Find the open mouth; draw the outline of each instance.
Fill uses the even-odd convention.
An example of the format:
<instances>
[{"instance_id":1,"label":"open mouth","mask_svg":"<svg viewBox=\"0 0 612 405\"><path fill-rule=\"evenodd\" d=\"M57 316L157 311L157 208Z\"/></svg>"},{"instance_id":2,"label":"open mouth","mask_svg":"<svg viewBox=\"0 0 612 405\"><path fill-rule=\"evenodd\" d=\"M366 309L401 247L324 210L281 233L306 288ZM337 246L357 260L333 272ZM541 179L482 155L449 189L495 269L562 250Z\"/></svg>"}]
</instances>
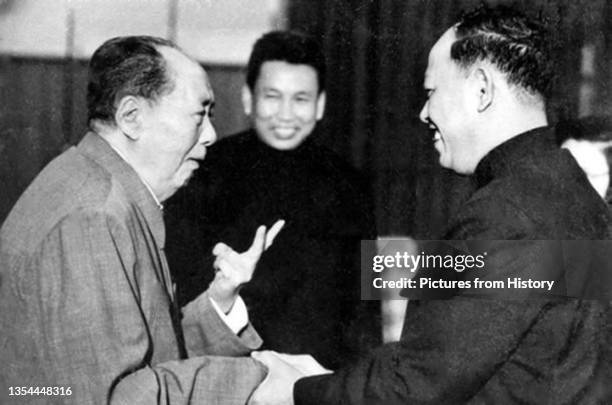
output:
<instances>
[{"instance_id":1,"label":"open mouth","mask_svg":"<svg viewBox=\"0 0 612 405\"><path fill-rule=\"evenodd\" d=\"M432 140L434 143L441 140L442 139L439 131L437 127L434 125L430 123L430 124L428 127L429 130L432 135Z\"/></svg>"},{"instance_id":2,"label":"open mouth","mask_svg":"<svg viewBox=\"0 0 612 405\"><path fill-rule=\"evenodd\" d=\"M298 130L294 127L275 127L274 130L275 134L281 138L288 138L294 135L297 131Z\"/></svg>"},{"instance_id":3,"label":"open mouth","mask_svg":"<svg viewBox=\"0 0 612 405\"><path fill-rule=\"evenodd\" d=\"M433 135L432 140L435 144L438 140L439 141L442 139L437 127L431 120L428 120L428 128Z\"/></svg>"}]
</instances>

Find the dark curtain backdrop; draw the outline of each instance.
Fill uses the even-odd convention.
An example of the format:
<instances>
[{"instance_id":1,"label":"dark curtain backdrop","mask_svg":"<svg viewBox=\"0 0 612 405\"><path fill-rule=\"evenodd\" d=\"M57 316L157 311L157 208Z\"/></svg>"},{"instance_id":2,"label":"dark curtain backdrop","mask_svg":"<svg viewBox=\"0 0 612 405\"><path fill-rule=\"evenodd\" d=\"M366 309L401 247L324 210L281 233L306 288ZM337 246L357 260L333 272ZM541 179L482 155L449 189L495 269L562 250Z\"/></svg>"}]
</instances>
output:
<instances>
[{"instance_id":1,"label":"dark curtain backdrop","mask_svg":"<svg viewBox=\"0 0 612 405\"><path fill-rule=\"evenodd\" d=\"M418 118L424 99L422 83L429 50L435 41L457 18L462 10L475 7L481 1L351 0L291 0L289 8L290 27L311 33L322 41L328 60L328 103L320 140L350 161L370 180L376 204L377 225L380 235L402 234L424 239L438 237L449 217L469 193L471 186L467 179L439 168L430 135ZM581 63L583 45L588 42L596 45L597 59L595 110L600 112L610 105L612 62L610 54L610 6L603 0L569 0L555 1L532 0L516 2L528 13L539 13L553 25L558 40L557 61L559 77L558 88L549 105L549 115L552 122L561 118L577 116L580 86L582 82Z\"/></svg>"}]
</instances>

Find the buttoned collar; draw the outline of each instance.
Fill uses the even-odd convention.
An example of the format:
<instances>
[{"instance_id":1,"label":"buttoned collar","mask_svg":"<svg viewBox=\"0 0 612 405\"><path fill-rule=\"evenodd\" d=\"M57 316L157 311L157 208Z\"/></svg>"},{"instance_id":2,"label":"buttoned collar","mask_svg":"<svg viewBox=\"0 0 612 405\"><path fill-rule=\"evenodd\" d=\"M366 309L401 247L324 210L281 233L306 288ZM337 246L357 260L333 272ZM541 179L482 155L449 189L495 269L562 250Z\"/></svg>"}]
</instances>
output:
<instances>
[{"instance_id":1,"label":"buttoned collar","mask_svg":"<svg viewBox=\"0 0 612 405\"><path fill-rule=\"evenodd\" d=\"M520 134L512 138L501 144L492 150L479 162L474 173L473 178L478 188L482 187L489 183L492 179L515 172L522 167L527 166L533 167L532 162L537 161L542 158L542 153L548 150L554 150L558 148L555 142L554 130L550 127L546 126L536 128Z\"/></svg>"}]
</instances>

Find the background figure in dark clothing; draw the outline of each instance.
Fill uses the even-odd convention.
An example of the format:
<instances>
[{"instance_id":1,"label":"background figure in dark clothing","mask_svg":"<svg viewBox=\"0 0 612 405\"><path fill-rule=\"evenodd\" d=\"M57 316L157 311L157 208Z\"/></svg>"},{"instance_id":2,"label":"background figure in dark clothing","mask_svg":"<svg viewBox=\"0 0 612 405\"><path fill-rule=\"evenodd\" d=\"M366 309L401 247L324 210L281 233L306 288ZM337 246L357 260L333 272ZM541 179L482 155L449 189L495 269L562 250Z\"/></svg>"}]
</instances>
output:
<instances>
[{"instance_id":1,"label":"background figure in dark clothing","mask_svg":"<svg viewBox=\"0 0 612 405\"><path fill-rule=\"evenodd\" d=\"M360 301L359 240L375 238L374 220L368 195L355 170L330 151L317 144L313 132L317 122L322 118L325 105L325 62L318 45L311 38L290 32L271 32L259 39L255 45L248 65L247 82L243 90L243 102L246 114L251 118L252 129L220 141L192 180L191 186L168 206L166 217L170 236L167 252L177 285L179 300L186 302L196 297L212 276L201 271L215 243L221 239L238 248L249 243L254 223L271 223L280 218L287 220L283 234L262 258L252 281L240 292L248 306L251 320L263 338L265 347L281 352L311 354L327 367L332 369L380 342L379 303Z\"/></svg>"},{"instance_id":2,"label":"background figure in dark clothing","mask_svg":"<svg viewBox=\"0 0 612 405\"><path fill-rule=\"evenodd\" d=\"M610 170L612 159L612 118L604 116L589 116L578 119L559 122L556 127L557 142L564 148L568 149L585 173L591 184L602 198L609 204L612 200L612 194L610 190Z\"/></svg>"}]
</instances>

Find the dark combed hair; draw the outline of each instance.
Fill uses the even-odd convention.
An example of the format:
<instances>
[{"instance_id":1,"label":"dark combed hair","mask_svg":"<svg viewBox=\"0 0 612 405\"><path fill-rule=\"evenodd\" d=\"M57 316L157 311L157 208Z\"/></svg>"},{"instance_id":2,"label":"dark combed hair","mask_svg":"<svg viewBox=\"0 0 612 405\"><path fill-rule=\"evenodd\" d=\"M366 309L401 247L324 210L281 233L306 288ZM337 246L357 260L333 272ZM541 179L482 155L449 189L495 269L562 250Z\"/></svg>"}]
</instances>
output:
<instances>
[{"instance_id":1,"label":"dark combed hair","mask_svg":"<svg viewBox=\"0 0 612 405\"><path fill-rule=\"evenodd\" d=\"M473 11L464 13L456 27L457 41L451 46L451 58L464 68L470 67L479 60L492 62L502 73L506 73L509 84L519 86L534 95L540 95L546 98L550 96L554 79L553 67L551 61L552 42L546 27L542 24L531 19L515 9L505 6L490 7L482 5Z\"/></svg>"},{"instance_id":2,"label":"dark combed hair","mask_svg":"<svg viewBox=\"0 0 612 405\"><path fill-rule=\"evenodd\" d=\"M323 91L325 87L325 75L326 71L325 60L320 44L312 37L295 31L273 31L265 34L255 42L247 67L246 83L252 91L260 74L261 66L267 61L283 61L292 64L302 64L310 66L314 68L317 74L319 87L319 92Z\"/></svg>"},{"instance_id":3,"label":"dark combed hair","mask_svg":"<svg viewBox=\"0 0 612 405\"><path fill-rule=\"evenodd\" d=\"M129 95L139 96L151 100L155 100L160 96L172 91L174 82L168 73L165 58L158 52L157 47L162 46L177 48L172 42L161 38L146 36L115 37L107 41L94 52L89 64L89 80L87 90L88 121L99 120L108 123L113 123L118 101L123 97Z\"/></svg>"}]
</instances>

